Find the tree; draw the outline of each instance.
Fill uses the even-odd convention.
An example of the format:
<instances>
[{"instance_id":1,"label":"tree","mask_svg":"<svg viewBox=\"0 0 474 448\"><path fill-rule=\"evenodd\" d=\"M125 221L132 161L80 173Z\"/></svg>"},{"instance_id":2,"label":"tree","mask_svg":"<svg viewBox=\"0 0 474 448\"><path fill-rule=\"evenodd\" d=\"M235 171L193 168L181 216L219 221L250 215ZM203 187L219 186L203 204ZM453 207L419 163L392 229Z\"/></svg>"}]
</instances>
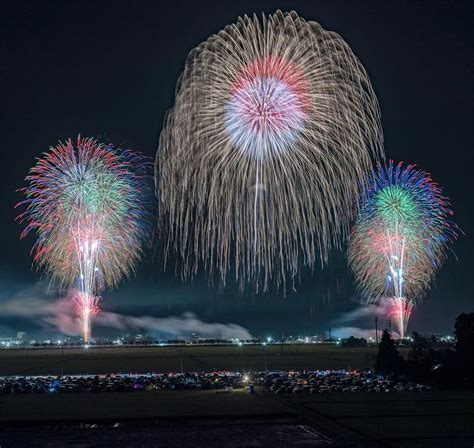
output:
<instances>
[{"instance_id":1,"label":"tree","mask_svg":"<svg viewBox=\"0 0 474 448\"><path fill-rule=\"evenodd\" d=\"M367 345L367 340L364 338L357 338L353 336L351 336L348 338L343 340L341 344L342 347L353 348L357 348L366 347Z\"/></svg>"},{"instance_id":2,"label":"tree","mask_svg":"<svg viewBox=\"0 0 474 448\"><path fill-rule=\"evenodd\" d=\"M464 385L474 387L474 313L462 313L456 318L455 325L455 334L456 338L455 353L456 365L457 363L459 374L463 380Z\"/></svg>"},{"instance_id":3,"label":"tree","mask_svg":"<svg viewBox=\"0 0 474 448\"><path fill-rule=\"evenodd\" d=\"M397 374L401 372L403 364L403 360L395 346L394 342L391 337L390 333L385 329L382 335L381 341L379 345L378 352L376 357L375 372L381 374Z\"/></svg>"},{"instance_id":4,"label":"tree","mask_svg":"<svg viewBox=\"0 0 474 448\"><path fill-rule=\"evenodd\" d=\"M431 340L428 339L413 331L413 342L412 347L409 353L406 365L407 371L413 379L424 381L428 381L432 375L431 376L431 371L434 366L440 362L440 358L439 353L431 348Z\"/></svg>"},{"instance_id":5,"label":"tree","mask_svg":"<svg viewBox=\"0 0 474 448\"><path fill-rule=\"evenodd\" d=\"M424 363L427 357L430 346L427 339L416 332L412 332L413 341L412 348L408 355L408 360L412 362L417 364Z\"/></svg>"}]
</instances>

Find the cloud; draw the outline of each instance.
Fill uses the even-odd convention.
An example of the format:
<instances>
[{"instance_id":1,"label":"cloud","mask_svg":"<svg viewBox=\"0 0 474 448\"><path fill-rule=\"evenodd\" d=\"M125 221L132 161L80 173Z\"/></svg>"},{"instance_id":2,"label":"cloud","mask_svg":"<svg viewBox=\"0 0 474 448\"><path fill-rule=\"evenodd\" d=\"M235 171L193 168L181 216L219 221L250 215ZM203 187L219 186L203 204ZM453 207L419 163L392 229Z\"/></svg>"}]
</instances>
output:
<instances>
[{"instance_id":1,"label":"cloud","mask_svg":"<svg viewBox=\"0 0 474 448\"><path fill-rule=\"evenodd\" d=\"M233 323L209 323L201 321L194 313L185 313L181 316L172 316L161 318L149 316L143 316L137 317L108 312L103 312L98 315L96 324L123 330L128 328L141 329L153 334L163 333L178 337L189 337L194 333L205 338L216 338L229 339L233 338L244 339L250 339L252 337L248 330L243 327Z\"/></svg>"},{"instance_id":2,"label":"cloud","mask_svg":"<svg viewBox=\"0 0 474 448\"><path fill-rule=\"evenodd\" d=\"M357 327L349 326L344 327L339 327L332 330L332 336L336 338L341 338L343 339L352 336L360 338L362 337L367 339L368 338L375 338L375 329L366 329Z\"/></svg>"},{"instance_id":3,"label":"cloud","mask_svg":"<svg viewBox=\"0 0 474 448\"><path fill-rule=\"evenodd\" d=\"M346 338L350 336L369 338L370 337L375 338L375 324L374 319L376 316L379 318L378 322L379 330L383 329L387 321L388 309L389 304L386 302L381 302L376 304L372 303L369 304L359 303L358 307L348 312L342 314L332 321L332 333L335 338Z\"/></svg>"},{"instance_id":4,"label":"cloud","mask_svg":"<svg viewBox=\"0 0 474 448\"><path fill-rule=\"evenodd\" d=\"M360 322L364 322L366 323L369 319L373 322L374 317L377 316L384 319L388 313L388 302L382 302L377 304L364 304L360 303L358 307L339 316L333 321L335 325L340 325L349 323Z\"/></svg>"},{"instance_id":5,"label":"cloud","mask_svg":"<svg viewBox=\"0 0 474 448\"><path fill-rule=\"evenodd\" d=\"M180 316L157 317L151 316L134 316L106 311L102 311L97 316L95 326L114 329L122 331L133 330L141 330L153 334L159 334L163 336L179 338L189 338L195 333L204 338L212 338L229 339L233 338L244 339L249 339L253 337L247 329L234 323L211 323L202 321L193 313L185 313ZM0 315L4 316L30 319L41 325L46 331L57 332L72 336L81 334L81 324L71 299L67 298L52 300L41 283L33 287L22 290L0 303Z\"/></svg>"}]
</instances>

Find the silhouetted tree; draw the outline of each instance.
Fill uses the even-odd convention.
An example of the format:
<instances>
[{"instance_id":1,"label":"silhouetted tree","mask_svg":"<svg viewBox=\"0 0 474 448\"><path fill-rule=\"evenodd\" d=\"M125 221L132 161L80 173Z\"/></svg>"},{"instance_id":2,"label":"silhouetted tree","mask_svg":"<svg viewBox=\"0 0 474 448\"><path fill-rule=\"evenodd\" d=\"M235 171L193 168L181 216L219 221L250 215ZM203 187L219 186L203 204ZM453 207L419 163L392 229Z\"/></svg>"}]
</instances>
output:
<instances>
[{"instance_id":1,"label":"silhouetted tree","mask_svg":"<svg viewBox=\"0 0 474 448\"><path fill-rule=\"evenodd\" d=\"M355 348L366 347L367 345L367 340L364 338L357 338L353 336L351 336L348 338L343 340L341 344L341 346L349 348Z\"/></svg>"},{"instance_id":2,"label":"silhouetted tree","mask_svg":"<svg viewBox=\"0 0 474 448\"><path fill-rule=\"evenodd\" d=\"M441 360L439 352L431 348L432 344L432 339L425 338L416 332L413 332L413 343L406 362L406 372L414 379L425 381L429 381L433 375L432 374L432 370Z\"/></svg>"},{"instance_id":3,"label":"silhouetted tree","mask_svg":"<svg viewBox=\"0 0 474 448\"><path fill-rule=\"evenodd\" d=\"M427 340L417 332L413 332L412 335L413 341L412 348L408 355L408 360L415 363L421 363L426 359L429 348L429 344Z\"/></svg>"},{"instance_id":4,"label":"silhouetted tree","mask_svg":"<svg viewBox=\"0 0 474 448\"><path fill-rule=\"evenodd\" d=\"M404 370L414 380L431 383L444 388L459 388L474 387L474 313L463 313L456 318L455 325L456 344L454 351L445 344L441 344L433 339L425 338L414 331L412 348L408 355ZM433 349L433 345L439 345L440 349Z\"/></svg>"},{"instance_id":5,"label":"silhouetted tree","mask_svg":"<svg viewBox=\"0 0 474 448\"><path fill-rule=\"evenodd\" d=\"M389 332L385 329L383 332L381 340L376 358L375 369L376 373L385 374L397 374L401 372L403 364L403 360L398 351L393 341Z\"/></svg>"},{"instance_id":6,"label":"silhouetted tree","mask_svg":"<svg viewBox=\"0 0 474 448\"><path fill-rule=\"evenodd\" d=\"M456 363L458 368L458 373L463 381L463 385L470 387L474 387L474 313L462 313L456 318L455 325L455 335L456 337L455 354Z\"/></svg>"}]
</instances>

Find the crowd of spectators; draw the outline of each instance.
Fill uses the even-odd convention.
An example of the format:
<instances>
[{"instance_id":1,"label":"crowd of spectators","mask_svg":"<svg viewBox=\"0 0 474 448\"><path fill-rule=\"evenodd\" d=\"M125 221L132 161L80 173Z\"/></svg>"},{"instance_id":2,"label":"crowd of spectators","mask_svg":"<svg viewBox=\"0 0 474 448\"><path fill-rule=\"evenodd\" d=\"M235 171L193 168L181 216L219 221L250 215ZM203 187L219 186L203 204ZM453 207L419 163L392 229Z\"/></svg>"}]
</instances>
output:
<instances>
[{"instance_id":1,"label":"crowd of spectators","mask_svg":"<svg viewBox=\"0 0 474 448\"><path fill-rule=\"evenodd\" d=\"M20 376L0 377L0 394L11 394L51 393L112 392L172 390L213 390L227 392L245 388L252 393L258 392L269 394L345 392L380 392L403 391L422 391L429 390L429 386L401 381L393 381L388 378L377 376L372 371L307 371L295 372L279 371L257 372L208 372L153 374L134 375L130 374L59 376Z\"/></svg>"}]
</instances>

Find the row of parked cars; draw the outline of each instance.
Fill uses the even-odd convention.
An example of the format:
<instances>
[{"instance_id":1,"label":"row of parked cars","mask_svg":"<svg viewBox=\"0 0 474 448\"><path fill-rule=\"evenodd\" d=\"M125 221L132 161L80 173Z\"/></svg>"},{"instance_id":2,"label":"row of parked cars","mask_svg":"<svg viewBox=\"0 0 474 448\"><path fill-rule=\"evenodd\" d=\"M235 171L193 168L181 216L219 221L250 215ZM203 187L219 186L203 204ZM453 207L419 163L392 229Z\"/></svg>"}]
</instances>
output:
<instances>
[{"instance_id":1,"label":"row of parked cars","mask_svg":"<svg viewBox=\"0 0 474 448\"><path fill-rule=\"evenodd\" d=\"M219 372L203 373L179 373L134 375L128 374L93 375L55 376L20 376L0 377L0 393L6 394L51 393L109 392L143 391L205 389L230 389L243 387L242 377L239 373L225 372Z\"/></svg>"},{"instance_id":2,"label":"row of parked cars","mask_svg":"<svg viewBox=\"0 0 474 448\"><path fill-rule=\"evenodd\" d=\"M20 376L0 377L0 393L5 394L108 392L175 390L221 390L225 392L230 392L241 387L248 387L251 393L261 389L263 393L285 394L291 393L358 392L424 391L429 390L428 386L381 377L370 371L302 371L298 372L278 371L262 372L207 372L154 374L139 375L121 374L99 375L82 375L55 377L51 376Z\"/></svg>"},{"instance_id":3,"label":"row of parked cars","mask_svg":"<svg viewBox=\"0 0 474 448\"><path fill-rule=\"evenodd\" d=\"M265 374L259 374L255 375L255 384L263 387L264 392L279 394L291 393L295 394L302 393L319 393L338 392L342 393L355 392L389 392L412 391L427 391L432 389L428 386L407 381L396 380L378 375L375 375L373 371L354 371L342 370L340 371L313 371L291 372L269 372Z\"/></svg>"}]
</instances>

